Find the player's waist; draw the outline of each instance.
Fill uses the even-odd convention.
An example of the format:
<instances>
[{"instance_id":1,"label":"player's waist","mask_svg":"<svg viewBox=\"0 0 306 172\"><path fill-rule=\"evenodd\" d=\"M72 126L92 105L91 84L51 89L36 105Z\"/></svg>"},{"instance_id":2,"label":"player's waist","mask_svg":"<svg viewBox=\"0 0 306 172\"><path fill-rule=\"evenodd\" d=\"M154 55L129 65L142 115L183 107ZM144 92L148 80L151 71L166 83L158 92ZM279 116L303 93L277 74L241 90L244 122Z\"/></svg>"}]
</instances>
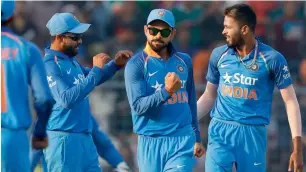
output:
<instances>
[{"instance_id":1,"label":"player's waist","mask_svg":"<svg viewBox=\"0 0 306 172\"><path fill-rule=\"evenodd\" d=\"M1 126L1 130L4 131L8 130L13 131L25 131L30 127L11 127Z\"/></svg>"},{"instance_id":2,"label":"player's waist","mask_svg":"<svg viewBox=\"0 0 306 172\"><path fill-rule=\"evenodd\" d=\"M71 132L67 131L51 130L47 130L47 133L49 137L52 136L87 136L91 135L91 132Z\"/></svg>"},{"instance_id":3,"label":"player's waist","mask_svg":"<svg viewBox=\"0 0 306 172\"><path fill-rule=\"evenodd\" d=\"M240 126L266 126L263 124L253 124L245 123L238 121L230 120L226 120L214 117L213 116L212 121L217 121L228 124Z\"/></svg>"},{"instance_id":4,"label":"player's waist","mask_svg":"<svg viewBox=\"0 0 306 172\"><path fill-rule=\"evenodd\" d=\"M148 133L144 132L143 134L138 133L139 135L147 137L173 137L182 136L191 135L189 134L194 133L193 129L191 125L187 125L180 128L174 129L173 131L169 132L170 133L159 131L161 132L152 133Z\"/></svg>"}]
</instances>

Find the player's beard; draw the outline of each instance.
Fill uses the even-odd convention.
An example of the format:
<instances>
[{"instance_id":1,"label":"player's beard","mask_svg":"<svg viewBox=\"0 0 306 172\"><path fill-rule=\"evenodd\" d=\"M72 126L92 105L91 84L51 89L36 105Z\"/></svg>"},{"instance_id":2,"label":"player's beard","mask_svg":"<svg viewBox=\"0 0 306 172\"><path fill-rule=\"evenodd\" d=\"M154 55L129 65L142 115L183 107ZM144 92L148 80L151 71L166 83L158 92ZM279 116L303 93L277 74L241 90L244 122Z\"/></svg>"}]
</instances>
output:
<instances>
[{"instance_id":1,"label":"player's beard","mask_svg":"<svg viewBox=\"0 0 306 172\"><path fill-rule=\"evenodd\" d=\"M75 47L71 45L64 45L63 49L63 53L70 57L73 57L77 55L78 53L77 47Z\"/></svg>"},{"instance_id":2,"label":"player's beard","mask_svg":"<svg viewBox=\"0 0 306 172\"><path fill-rule=\"evenodd\" d=\"M148 41L149 45L153 51L158 52L158 53L165 49L168 45L168 43L163 42L165 41L159 40L150 40L152 41ZM153 42L157 42L157 41L162 45L158 46L153 45Z\"/></svg>"},{"instance_id":3,"label":"player's beard","mask_svg":"<svg viewBox=\"0 0 306 172\"><path fill-rule=\"evenodd\" d=\"M228 41L227 40L227 44L229 48L236 48L236 47L238 48L245 43L244 42L244 41L241 35L239 34L237 34L229 38L232 40Z\"/></svg>"}]
</instances>

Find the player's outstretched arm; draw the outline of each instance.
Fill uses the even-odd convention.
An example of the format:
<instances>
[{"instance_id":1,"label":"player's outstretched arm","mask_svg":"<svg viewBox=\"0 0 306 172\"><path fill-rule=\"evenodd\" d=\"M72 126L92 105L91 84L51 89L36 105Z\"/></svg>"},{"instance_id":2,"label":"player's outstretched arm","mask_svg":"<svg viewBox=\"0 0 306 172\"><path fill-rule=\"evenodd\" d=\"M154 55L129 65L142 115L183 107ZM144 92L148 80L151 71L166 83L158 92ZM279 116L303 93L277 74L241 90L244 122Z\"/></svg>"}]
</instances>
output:
<instances>
[{"instance_id":1,"label":"player's outstretched arm","mask_svg":"<svg viewBox=\"0 0 306 172\"><path fill-rule=\"evenodd\" d=\"M110 59L108 55L101 53L93 57L93 63L94 67L90 71L86 77L82 81L76 80L72 87L62 74L59 66L53 61L49 61L45 62L45 65L47 73L47 78L53 97L57 103L61 104L62 107L66 108L70 108L81 101L97 86L100 79L104 77L105 73L101 70L104 66Z\"/></svg>"},{"instance_id":2,"label":"player's outstretched arm","mask_svg":"<svg viewBox=\"0 0 306 172\"><path fill-rule=\"evenodd\" d=\"M42 56L37 46L30 42L28 42L29 58L29 78L30 76L29 84L31 85L34 98L34 107L36 111L37 117L33 133L32 142L32 147L39 149L47 147L48 143L46 136L46 127L52 108L53 104L53 100L47 83L46 77L46 73L42 59Z\"/></svg>"},{"instance_id":3,"label":"player's outstretched arm","mask_svg":"<svg viewBox=\"0 0 306 172\"><path fill-rule=\"evenodd\" d=\"M301 117L299 105L296 96L294 89L295 88L291 85L283 89L280 89L280 92L284 101L286 108L289 123L293 140L293 151L290 158L289 166L288 170L296 172L302 172L303 168L302 137L302 130Z\"/></svg>"},{"instance_id":4,"label":"player's outstretched arm","mask_svg":"<svg viewBox=\"0 0 306 172\"><path fill-rule=\"evenodd\" d=\"M207 83L206 88L203 94L199 99L197 102L198 120L201 120L212 108L214 106L217 95L217 91L220 77L220 74L218 68L218 62L219 58L223 53L224 50L214 49L211 54L209 61L208 69L206 79L207 79Z\"/></svg>"},{"instance_id":5,"label":"player's outstretched arm","mask_svg":"<svg viewBox=\"0 0 306 172\"><path fill-rule=\"evenodd\" d=\"M103 75L103 76L99 82L98 85L99 85L110 79L111 77L115 75L117 71L124 67L127 62L133 55L134 54L130 51L126 50L121 50L123 51L119 51L115 56L114 60L112 60L108 63L104 65L103 69L102 69L104 74ZM82 68L82 69L86 76L90 71L91 69L87 67L83 67L80 65Z\"/></svg>"},{"instance_id":6,"label":"player's outstretched arm","mask_svg":"<svg viewBox=\"0 0 306 172\"><path fill-rule=\"evenodd\" d=\"M142 63L134 59L131 59L127 64L125 68L125 82L127 95L130 106L133 112L137 115L142 115L146 113L148 111L158 108L165 102L169 99L171 95L169 94L167 90L163 87L158 91L157 91L151 95L146 95L147 84L144 78L143 69Z\"/></svg>"},{"instance_id":7,"label":"player's outstretched arm","mask_svg":"<svg viewBox=\"0 0 306 172\"><path fill-rule=\"evenodd\" d=\"M209 82L207 82L206 88L204 92L200 98L199 98L197 102L198 120L200 120L205 116L207 115L210 110L211 110L214 105L216 100L217 94L218 85L217 84L213 84Z\"/></svg>"}]
</instances>

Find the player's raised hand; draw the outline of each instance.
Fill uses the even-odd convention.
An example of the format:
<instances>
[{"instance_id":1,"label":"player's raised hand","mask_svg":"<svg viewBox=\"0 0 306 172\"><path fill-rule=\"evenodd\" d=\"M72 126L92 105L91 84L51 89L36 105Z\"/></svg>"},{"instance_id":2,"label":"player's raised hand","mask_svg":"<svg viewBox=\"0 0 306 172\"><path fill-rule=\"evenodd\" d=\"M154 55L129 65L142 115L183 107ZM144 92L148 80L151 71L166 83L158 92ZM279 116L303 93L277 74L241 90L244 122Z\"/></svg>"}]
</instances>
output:
<instances>
[{"instance_id":1,"label":"player's raised hand","mask_svg":"<svg viewBox=\"0 0 306 172\"><path fill-rule=\"evenodd\" d=\"M45 149L48 145L48 139L47 137L43 138L38 138L34 136L32 136L32 142L31 140L32 148L35 149Z\"/></svg>"},{"instance_id":2,"label":"player's raised hand","mask_svg":"<svg viewBox=\"0 0 306 172\"><path fill-rule=\"evenodd\" d=\"M288 171L293 172L303 172L303 157L302 153L303 155L302 151L300 152L293 152L290 157L289 166Z\"/></svg>"},{"instance_id":3,"label":"player's raised hand","mask_svg":"<svg viewBox=\"0 0 306 172\"><path fill-rule=\"evenodd\" d=\"M100 53L98 54L93 57L93 65L98 67L102 69L104 66L104 65L108 63L111 59L107 54L103 53Z\"/></svg>"},{"instance_id":4,"label":"player's raised hand","mask_svg":"<svg viewBox=\"0 0 306 172\"><path fill-rule=\"evenodd\" d=\"M121 50L123 51L119 51L115 56L114 60L116 65L122 67L126 64L129 59L130 58L134 55L133 54L131 51L125 50Z\"/></svg>"},{"instance_id":5,"label":"player's raised hand","mask_svg":"<svg viewBox=\"0 0 306 172\"><path fill-rule=\"evenodd\" d=\"M196 142L194 146L194 156L198 158L199 158L205 153L205 149L201 143L197 142Z\"/></svg>"},{"instance_id":6,"label":"player's raised hand","mask_svg":"<svg viewBox=\"0 0 306 172\"><path fill-rule=\"evenodd\" d=\"M181 88L181 82L179 77L176 73L172 72L171 72L167 73L167 74L165 78L165 89L171 94L172 94Z\"/></svg>"}]
</instances>

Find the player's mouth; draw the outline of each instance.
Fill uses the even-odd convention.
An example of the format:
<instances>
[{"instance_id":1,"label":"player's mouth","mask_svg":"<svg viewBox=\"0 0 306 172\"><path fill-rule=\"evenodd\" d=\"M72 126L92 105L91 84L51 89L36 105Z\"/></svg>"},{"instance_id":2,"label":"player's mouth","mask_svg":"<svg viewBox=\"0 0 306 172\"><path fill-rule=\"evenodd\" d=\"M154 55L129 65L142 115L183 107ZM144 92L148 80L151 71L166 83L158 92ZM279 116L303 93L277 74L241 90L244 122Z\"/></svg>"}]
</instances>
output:
<instances>
[{"instance_id":1,"label":"player's mouth","mask_svg":"<svg viewBox=\"0 0 306 172\"><path fill-rule=\"evenodd\" d=\"M231 41L230 40L230 37L229 36L225 36L227 42Z\"/></svg>"},{"instance_id":2,"label":"player's mouth","mask_svg":"<svg viewBox=\"0 0 306 172\"><path fill-rule=\"evenodd\" d=\"M154 41L155 45L159 46L164 44L162 43L164 42L159 41Z\"/></svg>"}]
</instances>

